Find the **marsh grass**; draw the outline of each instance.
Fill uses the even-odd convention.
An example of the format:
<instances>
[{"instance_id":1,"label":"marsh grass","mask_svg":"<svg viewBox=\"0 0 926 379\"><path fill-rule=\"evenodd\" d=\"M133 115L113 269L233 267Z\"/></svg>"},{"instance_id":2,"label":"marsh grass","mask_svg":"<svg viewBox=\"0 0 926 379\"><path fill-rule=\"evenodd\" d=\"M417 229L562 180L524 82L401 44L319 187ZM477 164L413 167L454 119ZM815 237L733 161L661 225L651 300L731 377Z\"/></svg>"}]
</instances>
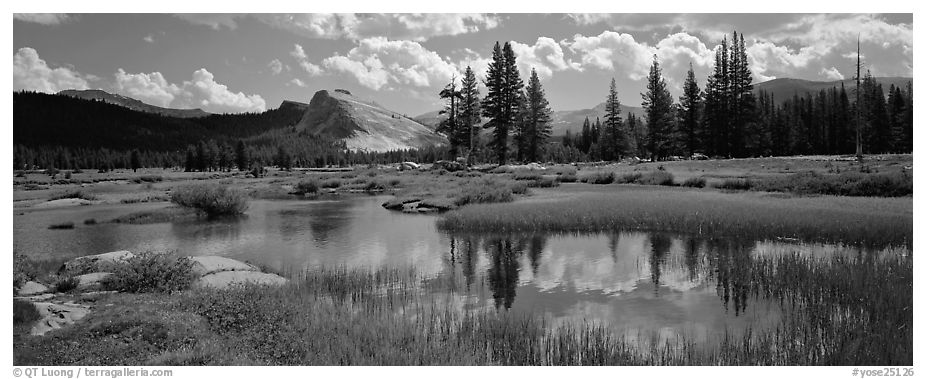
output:
<instances>
[{"instance_id":1,"label":"marsh grass","mask_svg":"<svg viewBox=\"0 0 926 379\"><path fill-rule=\"evenodd\" d=\"M905 170L895 173L872 174L856 173L844 173L836 175L822 174L810 171L783 176L765 178L755 181L754 189L763 191L786 192L800 194L817 194L851 196L897 197L912 195L913 191L913 176Z\"/></svg>"},{"instance_id":2,"label":"marsh grass","mask_svg":"<svg viewBox=\"0 0 926 379\"><path fill-rule=\"evenodd\" d=\"M615 176L614 172L603 172L599 171L592 174L586 175L580 178L580 182L591 184L612 184L615 180Z\"/></svg>"},{"instance_id":3,"label":"marsh grass","mask_svg":"<svg viewBox=\"0 0 926 379\"><path fill-rule=\"evenodd\" d=\"M642 230L663 231L712 236L731 236L754 239L795 238L807 241L836 242L877 246L909 246L912 241L912 217L904 212L889 212L881 208L877 199L856 199L830 197L781 199L747 194L733 194L677 188L653 189L638 189L626 187L605 192L589 192L561 200L502 204L490 206L474 205L465 207L446 214L438 221L438 227L445 230L467 232L509 232L564 231L591 232L617 230ZM859 211L860 206L871 211Z\"/></svg>"},{"instance_id":4,"label":"marsh grass","mask_svg":"<svg viewBox=\"0 0 926 379\"><path fill-rule=\"evenodd\" d=\"M220 290L198 289L175 295L117 295L106 302L116 303L90 315L86 321L46 338L14 338L14 364L64 365L97 362L113 365L159 364L376 365L912 365L912 259L904 256L811 258L792 254L732 260L713 281L733 291L733 298L768 298L782 305L782 320L769 328L747 329L741 333L722 331L705 342L683 334L670 339L642 332L635 341L626 339L607 324L576 321L554 323L540 315L464 306L472 291L456 279L428 277L410 269L381 268L374 270L335 268L311 269L294 276L292 282L284 287L238 286Z\"/></svg>"},{"instance_id":5,"label":"marsh grass","mask_svg":"<svg viewBox=\"0 0 926 379\"><path fill-rule=\"evenodd\" d=\"M89 192L82 190L84 189L69 189L62 192L57 193L48 198L49 201L55 200L66 199L81 199L90 201L97 200L97 197Z\"/></svg>"},{"instance_id":6,"label":"marsh grass","mask_svg":"<svg viewBox=\"0 0 926 379\"><path fill-rule=\"evenodd\" d=\"M41 317L39 312L34 304L28 301L13 299L13 324L23 324L30 323L37 320Z\"/></svg>"}]
</instances>

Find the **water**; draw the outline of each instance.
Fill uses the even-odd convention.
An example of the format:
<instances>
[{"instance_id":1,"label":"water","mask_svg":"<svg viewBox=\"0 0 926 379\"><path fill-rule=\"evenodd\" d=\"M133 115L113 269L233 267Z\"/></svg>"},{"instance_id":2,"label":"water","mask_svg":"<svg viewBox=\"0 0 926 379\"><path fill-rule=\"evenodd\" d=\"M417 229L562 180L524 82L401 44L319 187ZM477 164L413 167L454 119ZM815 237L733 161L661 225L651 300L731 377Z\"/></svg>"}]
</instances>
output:
<instances>
[{"instance_id":1,"label":"water","mask_svg":"<svg viewBox=\"0 0 926 379\"><path fill-rule=\"evenodd\" d=\"M463 307L507 309L543 314L555 321L570 320L613 325L629 338L642 334L670 337L681 334L701 339L724 332L775 324L780 313L777 303L750 298L736 291L735 278L731 280L724 267L744 257L794 251L814 255L830 255L854 250L850 247L778 241L710 240L663 233L622 232L581 235L495 235L449 234L436 230L434 215L405 214L384 209L379 205L389 199L388 195L333 201L252 201L245 217L215 221L195 221L141 225L108 224L84 225L83 221L90 218L102 221L138 211L166 207L165 203L20 210L14 212L14 249L37 259L62 259L117 250L173 250L186 255L220 255L293 273L305 268L332 267L367 268L414 266L417 272L433 278L458 280L470 289L461 293ZM49 224L74 221L75 230L48 230Z\"/></svg>"}]
</instances>

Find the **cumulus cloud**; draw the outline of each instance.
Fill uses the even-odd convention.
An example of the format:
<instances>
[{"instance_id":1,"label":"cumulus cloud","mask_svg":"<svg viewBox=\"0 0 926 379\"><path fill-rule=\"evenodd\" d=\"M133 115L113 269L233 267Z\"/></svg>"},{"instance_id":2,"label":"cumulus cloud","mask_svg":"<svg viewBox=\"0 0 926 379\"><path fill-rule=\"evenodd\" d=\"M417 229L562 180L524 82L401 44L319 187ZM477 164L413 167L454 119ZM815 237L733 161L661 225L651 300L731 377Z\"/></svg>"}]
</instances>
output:
<instances>
[{"instance_id":1,"label":"cumulus cloud","mask_svg":"<svg viewBox=\"0 0 926 379\"><path fill-rule=\"evenodd\" d=\"M46 25L56 25L67 22L73 19L70 15L61 13L14 13L13 16L15 20L26 22L36 23Z\"/></svg>"},{"instance_id":2,"label":"cumulus cloud","mask_svg":"<svg viewBox=\"0 0 926 379\"><path fill-rule=\"evenodd\" d=\"M194 71L191 80L178 84L169 83L160 72L131 74L120 68L115 75L114 90L118 93L135 98L147 103L164 107L183 108L202 108L208 111L219 113L260 112L266 110L266 101L259 95L247 95L242 92L232 92L226 85L216 82L214 75L204 68Z\"/></svg>"},{"instance_id":3,"label":"cumulus cloud","mask_svg":"<svg viewBox=\"0 0 926 379\"><path fill-rule=\"evenodd\" d=\"M154 38L153 35L150 34L143 38L143 39L145 42L152 43L154 42Z\"/></svg>"},{"instance_id":4,"label":"cumulus cloud","mask_svg":"<svg viewBox=\"0 0 926 379\"><path fill-rule=\"evenodd\" d=\"M844 76L839 70L834 67L828 68L821 68L820 74L830 80L843 80Z\"/></svg>"},{"instance_id":5,"label":"cumulus cloud","mask_svg":"<svg viewBox=\"0 0 926 379\"><path fill-rule=\"evenodd\" d=\"M362 85L377 91L390 83L418 87L424 87L449 82L453 76L460 76L456 67L442 58L436 53L425 48L416 42L404 40L400 41L389 40L383 37L375 37L362 40L345 55L335 55L321 61L324 68L333 71L351 75Z\"/></svg>"},{"instance_id":6,"label":"cumulus cloud","mask_svg":"<svg viewBox=\"0 0 926 379\"><path fill-rule=\"evenodd\" d=\"M237 18L251 17L266 24L309 38L338 39L343 38L357 40L379 36L394 39L407 39L423 41L436 36L449 36L476 32L497 27L500 22L499 16L483 14L440 14L436 13L420 14L286 14L222 15L183 14L177 16L192 23L210 26L215 29L222 27L237 28Z\"/></svg>"},{"instance_id":7,"label":"cumulus cloud","mask_svg":"<svg viewBox=\"0 0 926 379\"><path fill-rule=\"evenodd\" d=\"M295 78L288 82L288 84L294 85L298 87L307 87L307 84L301 80L297 78Z\"/></svg>"},{"instance_id":8,"label":"cumulus cloud","mask_svg":"<svg viewBox=\"0 0 926 379\"><path fill-rule=\"evenodd\" d=\"M544 78L548 78L552 76L554 71L560 71L572 69L575 70L581 69L578 63L566 60L564 54L562 47L553 39L546 37L539 37L536 42L532 45L523 44L515 41L511 42L512 49L517 57L518 65L522 75L526 77L529 75L531 68L535 69L539 77Z\"/></svg>"},{"instance_id":9,"label":"cumulus cloud","mask_svg":"<svg viewBox=\"0 0 926 379\"><path fill-rule=\"evenodd\" d=\"M298 44L295 44L294 49L290 54L292 56L296 59L302 69L312 77L320 75L323 73L321 67L309 61L307 56L302 46Z\"/></svg>"},{"instance_id":10,"label":"cumulus cloud","mask_svg":"<svg viewBox=\"0 0 926 379\"><path fill-rule=\"evenodd\" d=\"M88 77L66 67L51 68L45 60L41 59L35 49L28 47L22 47L13 55L13 78L14 90L28 90L49 93L54 93L67 89L88 89Z\"/></svg>"},{"instance_id":11,"label":"cumulus cloud","mask_svg":"<svg viewBox=\"0 0 926 379\"><path fill-rule=\"evenodd\" d=\"M159 72L154 72L149 74L141 73L133 74L127 73L120 67L115 74L115 79L114 88L116 92L136 99L149 104L164 107L169 107L176 97L181 94L183 90L177 85L168 83L164 76Z\"/></svg>"},{"instance_id":12,"label":"cumulus cloud","mask_svg":"<svg viewBox=\"0 0 926 379\"><path fill-rule=\"evenodd\" d=\"M279 59L275 59L268 63L268 67L269 67L273 75L277 75L281 73L283 69L283 65L281 61Z\"/></svg>"}]
</instances>

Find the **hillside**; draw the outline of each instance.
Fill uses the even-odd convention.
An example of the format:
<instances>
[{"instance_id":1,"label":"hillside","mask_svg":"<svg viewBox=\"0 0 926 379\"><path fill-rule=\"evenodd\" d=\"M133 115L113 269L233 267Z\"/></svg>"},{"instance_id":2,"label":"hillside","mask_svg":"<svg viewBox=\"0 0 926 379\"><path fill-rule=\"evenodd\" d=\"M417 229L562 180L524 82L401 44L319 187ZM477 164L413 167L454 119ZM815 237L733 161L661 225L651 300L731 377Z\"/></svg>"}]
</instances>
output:
<instances>
[{"instance_id":1,"label":"hillside","mask_svg":"<svg viewBox=\"0 0 926 379\"><path fill-rule=\"evenodd\" d=\"M307 106L297 102L283 102L279 108L259 113L227 114L211 114L204 117L186 118L168 116L136 110L106 101L88 100L61 94L57 95L29 92L15 92L13 99L13 115L14 143L30 147L55 146L74 148L104 148L116 150L139 149L157 151L176 151L185 149L187 145L209 140L230 142L237 139L250 137L295 125L302 116Z\"/></svg>"},{"instance_id":2,"label":"hillside","mask_svg":"<svg viewBox=\"0 0 926 379\"><path fill-rule=\"evenodd\" d=\"M133 110L143 112L152 113L164 116L182 118L187 118L204 117L212 114L199 109L179 109L165 108L147 104L136 99L116 94L112 94L101 90L62 90L58 94L86 100L98 100L117 105Z\"/></svg>"},{"instance_id":3,"label":"hillside","mask_svg":"<svg viewBox=\"0 0 926 379\"><path fill-rule=\"evenodd\" d=\"M573 134L580 132L583 122L587 116L593 124L597 116L603 120L605 115L604 102L593 108L589 109L558 111L553 112L551 124L552 128L552 135L557 136L565 135L566 130L570 130ZM445 116L437 114L440 111L432 111L414 117L415 120L431 129L435 128ZM621 106L621 111L624 119L628 118L630 113L635 113L637 117L641 117L643 112L640 107ZM483 118L483 122L488 121Z\"/></svg>"},{"instance_id":4,"label":"hillside","mask_svg":"<svg viewBox=\"0 0 926 379\"><path fill-rule=\"evenodd\" d=\"M374 102L356 97L344 90L322 90L315 93L309 104L307 109L296 127L298 131L304 131L311 135L342 139L349 149L380 152L399 149L422 148L446 143L446 139L440 134L412 119L403 116L399 113L386 109Z\"/></svg>"},{"instance_id":5,"label":"hillside","mask_svg":"<svg viewBox=\"0 0 926 379\"><path fill-rule=\"evenodd\" d=\"M773 95L777 104L780 104L796 95L800 96L809 93L817 94L822 90L826 90L844 85L847 91L855 88L856 84L855 79L847 79L835 81L812 81L799 79L783 78L770 80L765 82L754 84L754 93L763 90ZM913 79L908 77L876 77L877 82L881 85L886 92L892 85L905 87Z\"/></svg>"}]
</instances>

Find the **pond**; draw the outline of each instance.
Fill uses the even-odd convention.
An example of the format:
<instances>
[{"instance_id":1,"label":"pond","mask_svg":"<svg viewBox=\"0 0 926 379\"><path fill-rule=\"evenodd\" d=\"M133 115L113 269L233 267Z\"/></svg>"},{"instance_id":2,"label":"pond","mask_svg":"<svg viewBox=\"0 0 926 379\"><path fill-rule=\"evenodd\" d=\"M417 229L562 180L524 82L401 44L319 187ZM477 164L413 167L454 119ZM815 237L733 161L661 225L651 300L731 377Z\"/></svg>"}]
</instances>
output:
<instances>
[{"instance_id":1,"label":"pond","mask_svg":"<svg viewBox=\"0 0 926 379\"><path fill-rule=\"evenodd\" d=\"M83 225L88 218L103 221L134 212L166 207L165 203L91 206L50 209L16 209L14 215L14 249L35 259L61 259L118 250L143 251L174 250L185 255L220 255L265 266L284 272L298 272L302 269L339 267L368 269L411 267L428 278L457 280L467 288L456 295L468 307L494 308L543 314L551 319L609 324L631 339L641 335L667 337L684 335L701 339L727 332L775 324L780 314L778 303L746 295L729 268L739 261L753 256L795 252L813 255L852 254L863 252L853 247L783 241L755 241L732 239L712 239L666 233L627 232L580 234L485 235L444 233L436 228L436 216L390 211L380 207L390 196L371 196L332 201L253 200L244 218L137 225L104 223ZM75 229L51 230L48 225L74 221Z\"/></svg>"}]
</instances>

